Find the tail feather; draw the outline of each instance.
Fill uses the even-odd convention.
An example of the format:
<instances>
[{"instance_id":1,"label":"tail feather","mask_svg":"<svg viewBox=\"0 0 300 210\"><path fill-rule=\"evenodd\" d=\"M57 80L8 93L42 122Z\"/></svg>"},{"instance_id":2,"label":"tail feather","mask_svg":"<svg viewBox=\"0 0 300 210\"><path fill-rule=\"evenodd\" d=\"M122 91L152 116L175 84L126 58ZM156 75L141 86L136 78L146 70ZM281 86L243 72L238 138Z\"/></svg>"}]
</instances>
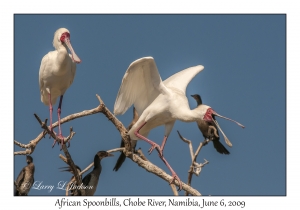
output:
<instances>
[{"instance_id":1,"label":"tail feather","mask_svg":"<svg viewBox=\"0 0 300 210\"><path fill-rule=\"evenodd\" d=\"M221 154L230 154L230 153L219 140L214 140L212 141L215 149Z\"/></svg>"},{"instance_id":2,"label":"tail feather","mask_svg":"<svg viewBox=\"0 0 300 210\"><path fill-rule=\"evenodd\" d=\"M114 169L113 167L113 171L118 171L118 170L122 165L126 158L125 154L122 151L116 163ZM137 141L133 141L132 139L131 144L131 146L133 150L134 152L135 150ZM120 147L124 147L125 145L123 141L124 140L121 140L121 144Z\"/></svg>"},{"instance_id":3,"label":"tail feather","mask_svg":"<svg viewBox=\"0 0 300 210\"><path fill-rule=\"evenodd\" d=\"M125 154L122 152L119 157L117 161L113 170L115 171L119 171L118 170L122 165L126 158Z\"/></svg>"}]
</instances>

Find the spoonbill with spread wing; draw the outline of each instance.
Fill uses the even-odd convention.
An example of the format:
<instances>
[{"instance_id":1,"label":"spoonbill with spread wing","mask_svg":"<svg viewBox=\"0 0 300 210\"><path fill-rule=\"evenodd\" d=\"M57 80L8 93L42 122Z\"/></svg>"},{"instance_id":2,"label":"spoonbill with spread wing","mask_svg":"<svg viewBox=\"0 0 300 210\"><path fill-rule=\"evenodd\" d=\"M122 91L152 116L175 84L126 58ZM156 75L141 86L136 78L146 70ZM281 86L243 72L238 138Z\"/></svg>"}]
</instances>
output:
<instances>
[{"instance_id":1,"label":"spoonbill with spread wing","mask_svg":"<svg viewBox=\"0 0 300 210\"><path fill-rule=\"evenodd\" d=\"M177 119L186 122L193 122L201 119L209 122L213 120L213 115L225 118L218 114L210 107L203 104L192 110L190 109L185 92L188 84L194 76L204 69L203 65L194 66L178 72L162 82L155 62L152 57L145 57L137 60L130 64L123 78L114 106L114 115L124 114L131 105L134 105L140 117L128 132L132 141L142 139L152 145L148 152L151 153L155 148L158 152L159 156L172 173L172 178L171 183L177 180L179 184L179 190L182 190L182 183L177 175L163 156L163 151L165 144L174 124ZM150 131L154 128L161 125L165 125L165 129L163 141L161 146L150 140L147 137ZM240 126L245 127L237 122L236 122Z\"/></svg>"},{"instance_id":2,"label":"spoonbill with spread wing","mask_svg":"<svg viewBox=\"0 0 300 210\"><path fill-rule=\"evenodd\" d=\"M64 93L69 87L72 83L74 79L76 71L76 64L81 62L80 58L78 57L72 47L70 40L70 32L65 28L60 28L55 32L53 41L53 45L55 50L50 52L44 56L41 62L39 73L39 83L41 96L41 100L45 105L49 106L50 114L50 130L53 131L52 124L52 113L53 109L52 105L56 103L57 98L60 96L59 106L57 110L58 116L59 132L58 136L63 142L63 138L60 125L60 119L62 102ZM69 54L67 48L70 50L71 54ZM56 142L54 141L53 147Z\"/></svg>"}]
</instances>

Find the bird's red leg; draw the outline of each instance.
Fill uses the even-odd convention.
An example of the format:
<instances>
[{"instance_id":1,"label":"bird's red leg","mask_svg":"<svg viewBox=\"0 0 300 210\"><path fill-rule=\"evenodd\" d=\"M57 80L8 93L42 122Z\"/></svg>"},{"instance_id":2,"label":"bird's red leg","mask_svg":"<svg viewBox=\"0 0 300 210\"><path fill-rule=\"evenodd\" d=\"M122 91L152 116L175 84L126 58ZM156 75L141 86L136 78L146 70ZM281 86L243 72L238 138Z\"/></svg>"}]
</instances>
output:
<instances>
[{"instance_id":1,"label":"bird's red leg","mask_svg":"<svg viewBox=\"0 0 300 210\"><path fill-rule=\"evenodd\" d=\"M60 114L61 116L61 109L63 97L63 95L61 95L60 98L58 109L57 108L58 118L59 132L58 136L61 140L62 141L61 145L61 149L62 149L62 145L64 142L64 138L62 134L60 122L61 118ZM68 143L68 146L70 146L70 143Z\"/></svg>"},{"instance_id":2,"label":"bird's red leg","mask_svg":"<svg viewBox=\"0 0 300 210\"><path fill-rule=\"evenodd\" d=\"M49 102L50 106L49 104L50 116L50 131L53 131L52 124L52 115L53 109L51 101L51 95L49 92Z\"/></svg>"},{"instance_id":3,"label":"bird's red leg","mask_svg":"<svg viewBox=\"0 0 300 210\"><path fill-rule=\"evenodd\" d=\"M166 136L165 135L161 146L161 152L163 156L163 150L166 143L168 137Z\"/></svg>"},{"instance_id":4,"label":"bird's red leg","mask_svg":"<svg viewBox=\"0 0 300 210\"><path fill-rule=\"evenodd\" d=\"M176 173L171 167L166 160L163 155L159 153L159 156L163 161L167 167L168 167L172 174L172 179L170 183L170 184L174 182L175 180L176 178L179 184L179 186L178 190L181 190L182 189L182 185L181 181Z\"/></svg>"},{"instance_id":5,"label":"bird's red leg","mask_svg":"<svg viewBox=\"0 0 300 210\"><path fill-rule=\"evenodd\" d=\"M153 146L149 149L149 155L155 148L158 152L159 156L165 164L168 167L172 174L172 179L170 183L170 184L174 182L176 178L179 183L179 190L183 189L182 188L181 180L180 180L178 176L168 163L164 157L162 152L168 137L166 135L163 140L161 148L159 145L143 136L140 134L139 133L140 129L146 124L146 122L142 124L134 133L137 137L141 139L146 141L147 142Z\"/></svg>"},{"instance_id":6,"label":"bird's red leg","mask_svg":"<svg viewBox=\"0 0 300 210\"><path fill-rule=\"evenodd\" d=\"M172 174L172 178L173 178L170 183L171 185L172 181L173 183L176 178L179 183L180 184L179 189L180 190L182 189L182 185L180 180L176 173L175 172L168 163L164 157L163 154L164 147L167 141L168 137L169 136L164 136L164 137L161 147L161 154L159 154L159 156L163 161L167 167L168 167Z\"/></svg>"},{"instance_id":7,"label":"bird's red leg","mask_svg":"<svg viewBox=\"0 0 300 210\"><path fill-rule=\"evenodd\" d=\"M156 148L159 153L161 153L161 150L159 145L143 136L140 134L139 133L140 129L148 122L144 122L134 133L137 137L147 142L153 146L148 150L148 152L150 155L155 148Z\"/></svg>"},{"instance_id":8,"label":"bird's red leg","mask_svg":"<svg viewBox=\"0 0 300 210\"><path fill-rule=\"evenodd\" d=\"M53 108L51 100L51 93L49 93L49 102L50 106L49 104L50 116L50 131L53 132L54 132L52 126L52 116ZM56 142L55 138L52 146L52 148L55 146ZM48 137L51 138L51 135Z\"/></svg>"}]
</instances>

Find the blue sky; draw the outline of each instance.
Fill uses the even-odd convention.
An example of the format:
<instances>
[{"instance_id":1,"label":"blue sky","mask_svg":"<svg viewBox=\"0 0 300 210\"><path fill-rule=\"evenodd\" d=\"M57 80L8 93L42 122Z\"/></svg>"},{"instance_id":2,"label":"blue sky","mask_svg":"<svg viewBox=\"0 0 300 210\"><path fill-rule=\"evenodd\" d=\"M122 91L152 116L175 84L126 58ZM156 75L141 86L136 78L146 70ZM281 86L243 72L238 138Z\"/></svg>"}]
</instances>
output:
<instances>
[{"instance_id":1,"label":"blue sky","mask_svg":"<svg viewBox=\"0 0 300 210\"><path fill-rule=\"evenodd\" d=\"M130 63L139 58L146 56L153 56L163 80L183 69L200 64L206 68L188 84L186 93L191 108L196 107L196 102L189 96L196 93L200 94L204 103L210 106L221 115L234 119L246 126L244 130L228 120L218 119L222 129L233 144L232 148L225 147L232 153L227 156L218 154L211 143L204 147L197 158L198 162L203 162L206 158L210 163L204 167L199 177L193 176L192 186L204 195L286 195L286 30L286 15L281 15L14 15L14 139L24 144L35 138L42 130L32 114L37 113L42 119L49 118L49 109L40 100L38 75L41 59L47 53L53 50L52 43L54 31L61 27L69 28L73 48L82 61L77 67L76 76L72 85L65 93L62 108L62 117L85 110L94 108L99 104L94 94L99 94L109 109L113 112L113 106L124 74ZM102 163L103 169L96 195L173 195L168 183L139 167L128 159L117 173L112 170L119 154L115 153L115 157L104 159ZM67 135L71 125L76 133L69 149L75 163L84 169L90 163L98 150L107 150L119 147L121 135L102 113L68 122L62 125L63 134ZM179 139L176 130L180 131L183 136L191 140L195 150L203 138L195 123L184 123L177 120L164 150L165 157L184 183L191 163L188 146ZM53 140L46 137L38 145L32 155L36 167L35 180L41 181L43 185L56 185L60 181L69 181L71 174L64 172L60 172L58 168L67 165L57 156L64 153L57 147L51 148ZM159 126L150 133L149 138L161 145L165 128ZM51 191L31 189L29 195L65 195L64 191L56 189ZM14 156L14 180L25 163L25 156ZM155 151L148 158L151 162L170 173ZM118 118L126 126L131 122L132 108ZM142 140L138 144L146 155L150 146ZM53 121L57 121L57 102L54 106ZM14 146L14 151L20 151L19 146ZM223 136L220 141L225 145Z\"/></svg>"}]
</instances>

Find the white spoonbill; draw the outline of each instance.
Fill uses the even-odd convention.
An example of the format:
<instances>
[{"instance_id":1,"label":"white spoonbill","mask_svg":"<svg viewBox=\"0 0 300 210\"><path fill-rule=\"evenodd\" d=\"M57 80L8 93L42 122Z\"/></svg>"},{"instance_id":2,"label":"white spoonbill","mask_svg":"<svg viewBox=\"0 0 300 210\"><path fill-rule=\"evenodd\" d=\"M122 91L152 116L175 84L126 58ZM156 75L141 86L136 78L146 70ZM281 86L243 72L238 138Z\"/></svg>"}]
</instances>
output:
<instances>
[{"instance_id":1,"label":"white spoonbill","mask_svg":"<svg viewBox=\"0 0 300 210\"><path fill-rule=\"evenodd\" d=\"M54 34L53 45L55 49L54 51L51 51L44 56L41 62L39 73L39 83L41 96L41 100L45 105L49 106L50 114L50 128L53 132L52 125L52 113L53 109L52 105L56 103L57 98L60 97L59 105L57 111L58 115L59 131L58 137L63 139L60 124L61 107L64 93L69 87L72 83L74 79L76 71L76 64L81 62L80 58L78 57L72 47L70 40L70 32L65 28L59 28ZM69 54L67 48L70 50L71 54ZM52 147L55 145L55 140L54 143Z\"/></svg>"},{"instance_id":2,"label":"white spoonbill","mask_svg":"<svg viewBox=\"0 0 300 210\"><path fill-rule=\"evenodd\" d=\"M178 189L182 189L182 185L179 178L163 156L163 151L165 144L174 124L177 119L186 122L193 122L201 119L210 122L213 120L212 114L213 115L225 118L218 114L209 106L203 104L192 110L190 109L185 92L188 84L194 76L204 69L203 65L194 66L178 72L162 82L162 81L154 60L152 57L145 57L137 60L130 64L123 78L114 106L114 115L124 114L131 105L134 105L140 117L128 132L132 141L142 139L152 145L148 152L151 153L155 148L158 152L160 157L172 173L172 179L170 183L174 182L176 178L180 185ZM161 146L150 140L147 137L150 131L154 128L161 125L165 125L165 129L163 141ZM240 126L245 127L237 122L236 122Z\"/></svg>"}]
</instances>

